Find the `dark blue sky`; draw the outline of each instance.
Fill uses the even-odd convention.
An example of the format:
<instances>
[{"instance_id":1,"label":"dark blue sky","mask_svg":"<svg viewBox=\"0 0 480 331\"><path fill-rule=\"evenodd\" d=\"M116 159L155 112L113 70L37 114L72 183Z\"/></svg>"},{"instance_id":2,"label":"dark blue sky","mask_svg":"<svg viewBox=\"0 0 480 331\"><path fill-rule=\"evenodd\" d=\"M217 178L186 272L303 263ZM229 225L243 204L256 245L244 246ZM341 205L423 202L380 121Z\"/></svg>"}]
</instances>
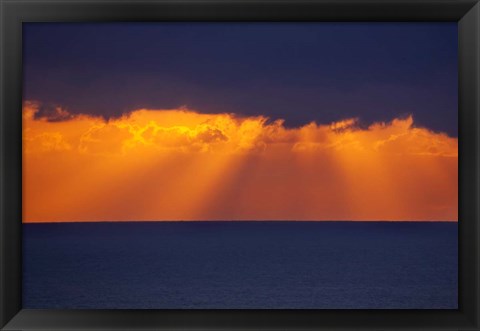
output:
<instances>
[{"instance_id":1,"label":"dark blue sky","mask_svg":"<svg viewBox=\"0 0 480 331\"><path fill-rule=\"evenodd\" d=\"M288 126L297 126L314 120L321 124L349 117L359 117L363 124L413 114L418 125L457 136L457 23L102 23L24 23L24 100L35 100L44 104L43 112L47 112L51 105L59 105L74 113L100 114L106 117L115 116L136 108L173 108L184 106L206 113L231 112L247 115L267 115L274 119L284 118Z\"/></svg>"}]
</instances>

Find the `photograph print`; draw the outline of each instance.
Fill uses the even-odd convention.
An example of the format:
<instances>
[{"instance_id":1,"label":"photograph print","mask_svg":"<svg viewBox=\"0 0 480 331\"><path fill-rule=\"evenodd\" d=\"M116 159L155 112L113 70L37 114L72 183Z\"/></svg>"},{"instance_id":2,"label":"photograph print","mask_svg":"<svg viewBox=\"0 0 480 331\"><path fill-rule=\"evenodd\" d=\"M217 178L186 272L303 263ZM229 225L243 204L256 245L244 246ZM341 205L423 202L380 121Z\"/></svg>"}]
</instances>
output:
<instances>
[{"instance_id":1,"label":"photograph print","mask_svg":"<svg viewBox=\"0 0 480 331\"><path fill-rule=\"evenodd\" d=\"M23 309L458 309L458 92L457 23L232 22L138 22L134 23L23 23L22 200Z\"/></svg>"}]
</instances>

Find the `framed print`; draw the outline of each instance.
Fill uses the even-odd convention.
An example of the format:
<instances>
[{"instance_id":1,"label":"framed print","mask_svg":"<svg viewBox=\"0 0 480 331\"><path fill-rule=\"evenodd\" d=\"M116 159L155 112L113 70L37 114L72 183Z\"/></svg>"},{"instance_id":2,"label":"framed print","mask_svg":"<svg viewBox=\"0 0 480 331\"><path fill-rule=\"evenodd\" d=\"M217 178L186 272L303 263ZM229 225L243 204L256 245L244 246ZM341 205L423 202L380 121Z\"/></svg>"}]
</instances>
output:
<instances>
[{"instance_id":1,"label":"framed print","mask_svg":"<svg viewBox=\"0 0 480 331\"><path fill-rule=\"evenodd\" d=\"M78 329L412 329L479 330L479 287L479 196L479 130L480 6L477 1L364 2L360 1L311 2L121 1L2 1L1 208L1 330Z\"/></svg>"}]
</instances>

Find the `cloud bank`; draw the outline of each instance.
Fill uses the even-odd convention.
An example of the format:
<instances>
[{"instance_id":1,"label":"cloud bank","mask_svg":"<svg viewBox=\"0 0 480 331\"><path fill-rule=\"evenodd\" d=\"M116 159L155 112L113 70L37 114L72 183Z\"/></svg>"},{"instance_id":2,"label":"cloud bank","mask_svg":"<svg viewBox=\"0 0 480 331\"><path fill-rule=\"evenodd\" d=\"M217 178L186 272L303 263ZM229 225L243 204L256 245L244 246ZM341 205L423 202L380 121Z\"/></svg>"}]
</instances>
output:
<instances>
[{"instance_id":1,"label":"cloud bank","mask_svg":"<svg viewBox=\"0 0 480 331\"><path fill-rule=\"evenodd\" d=\"M156 110L137 109L119 118L107 120L87 115L74 115L59 107L44 111L36 102L25 102L23 112L24 165L23 222L162 220L458 220L458 139L416 126L412 117L399 118L387 123L375 123L366 128L359 127L357 119L347 119L326 125L312 123L296 128L286 128L282 119L272 120L264 116L244 117L233 114L206 114L187 109Z\"/></svg>"}]
</instances>

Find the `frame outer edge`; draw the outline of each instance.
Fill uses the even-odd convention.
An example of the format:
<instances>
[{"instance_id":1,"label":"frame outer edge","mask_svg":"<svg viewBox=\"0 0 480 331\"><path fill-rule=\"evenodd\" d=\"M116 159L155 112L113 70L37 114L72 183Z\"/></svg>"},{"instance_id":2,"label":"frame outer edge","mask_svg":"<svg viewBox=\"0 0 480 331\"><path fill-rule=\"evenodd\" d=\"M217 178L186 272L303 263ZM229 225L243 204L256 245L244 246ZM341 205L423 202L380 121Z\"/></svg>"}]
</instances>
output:
<instances>
[{"instance_id":1,"label":"frame outer edge","mask_svg":"<svg viewBox=\"0 0 480 331\"><path fill-rule=\"evenodd\" d=\"M5 218L4 214L5 210L5 197L4 193L5 171L5 166L4 158L5 160L4 136L5 132L4 128L5 124L4 115L5 111L4 100L4 55L6 47L5 46L5 32L4 1L0 0L0 328L3 328L8 321L7 312L7 301L5 296L6 280L6 274L7 272L5 266L6 251L5 236Z\"/></svg>"},{"instance_id":2,"label":"frame outer edge","mask_svg":"<svg viewBox=\"0 0 480 331\"><path fill-rule=\"evenodd\" d=\"M17 113L22 104L21 100L22 96L21 89L22 74L21 65L22 58L21 53L21 20L12 3L7 0L0 0L0 140L0 273L0 330L21 311L21 278L22 274L21 267L21 204L22 174L18 162L22 157L21 147L22 142L21 116Z\"/></svg>"},{"instance_id":3,"label":"frame outer edge","mask_svg":"<svg viewBox=\"0 0 480 331\"><path fill-rule=\"evenodd\" d=\"M459 38L459 111L459 124L461 128L459 132L459 193L464 194L459 196L459 235L466 239L470 233L469 241L463 240L459 246L460 265L459 263L460 280L459 284L463 288L467 286L468 290L459 288L459 293L463 294L459 301L459 307L466 317L474 330L480 330L480 239L480 121L480 1L458 21ZM471 265L473 273L466 272L467 265ZM469 191L473 196L466 195ZM468 136L472 140L465 140Z\"/></svg>"}]
</instances>

